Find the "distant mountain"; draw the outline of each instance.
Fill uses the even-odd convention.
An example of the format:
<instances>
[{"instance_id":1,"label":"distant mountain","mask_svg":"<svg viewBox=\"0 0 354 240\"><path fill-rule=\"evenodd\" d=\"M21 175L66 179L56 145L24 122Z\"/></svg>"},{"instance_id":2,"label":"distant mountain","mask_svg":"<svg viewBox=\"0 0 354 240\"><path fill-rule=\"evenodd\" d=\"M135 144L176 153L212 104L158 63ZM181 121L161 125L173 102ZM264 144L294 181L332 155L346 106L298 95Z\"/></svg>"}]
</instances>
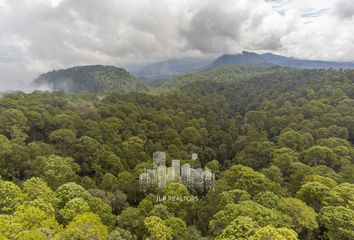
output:
<instances>
[{"instance_id":1,"label":"distant mountain","mask_svg":"<svg viewBox=\"0 0 354 240\"><path fill-rule=\"evenodd\" d=\"M223 55L215 60L212 64L213 67L228 64L250 64L255 65L260 64L266 62L266 60L260 55L256 53L250 52L245 52L245 51L241 53L243 54L231 55Z\"/></svg>"},{"instance_id":2,"label":"distant mountain","mask_svg":"<svg viewBox=\"0 0 354 240\"><path fill-rule=\"evenodd\" d=\"M202 70L207 66L211 64L215 60L208 58L183 58L179 59L170 59L154 63L141 65L127 65L126 67L129 72L136 77L145 81L151 82L153 80L157 80L166 78L177 75L196 72Z\"/></svg>"},{"instance_id":3,"label":"distant mountain","mask_svg":"<svg viewBox=\"0 0 354 240\"><path fill-rule=\"evenodd\" d=\"M96 92L117 91L123 93L142 91L149 89L142 81L138 80L122 68L118 68L113 66L91 65L93 66L78 66L66 69L52 71L41 75L36 79L34 80L34 84L47 86L53 90L71 92L80 92L84 91L89 92Z\"/></svg>"},{"instance_id":4,"label":"distant mountain","mask_svg":"<svg viewBox=\"0 0 354 240\"><path fill-rule=\"evenodd\" d=\"M222 65L228 64L249 65L254 65L266 67L277 65L278 66L309 69L316 68L331 68L338 69L342 68L346 69L350 68L354 68L354 62L335 62L327 61L305 60L273 54L271 53L260 54L253 52L242 51L243 53L231 55L223 55L215 59L209 58L191 58L171 59L159 62L148 64L134 64L126 65L125 67L132 75L148 84L157 86L163 83L164 80L168 78L189 73L192 73Z\"/></svg>"},{"instance_id":5,"label":"distant mountain","mask_svg":"<svg viewBox=\"0 0 354 240\"><path fill-rule=\"evenodd\" d=\"M214 67L226 64L249 64L253 65L272 64L285 67L310 69L315 68L332 68L336 69L345 68L345 69L350 68L354 68L354 62L333 62L327 61L305 60L299 59L272 54L271 53L259 54L245 51L240 54L232 55L224 55L215 60L209 67Z\"/></svg>"},{"instance_id":6,"label":"distant mountain","mask_svg":"<svg viewBox=\"0 0 354 240\"><path fill-rule=\"evenodd\" d=\"M338 69L343 68L345 69L350 68L354 68L354 62L336 62L326 61L310 60L306 60L298 59L290 57L286 57L269 53L265 53L267 54L262 54L263 59L264 59L268 62L281 66L296 68L305 68L309 69L314 68L331 68Z\"/></svg>"}]
</instances>

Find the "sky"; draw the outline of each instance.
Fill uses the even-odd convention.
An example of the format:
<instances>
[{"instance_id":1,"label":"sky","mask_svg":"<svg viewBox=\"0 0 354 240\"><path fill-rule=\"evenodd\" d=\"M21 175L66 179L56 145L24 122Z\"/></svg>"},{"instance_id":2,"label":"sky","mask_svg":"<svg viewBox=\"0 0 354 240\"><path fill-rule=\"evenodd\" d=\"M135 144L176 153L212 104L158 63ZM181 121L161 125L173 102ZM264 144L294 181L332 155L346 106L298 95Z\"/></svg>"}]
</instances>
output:
<instances>
[{"instance_id":1,"label":"sky","mask_svg":"<svg viewBox=\"0 0 354 240\"><path fill-rule=\"evenodd\" d=\"M28 90L31 81L41 73L56 69L79 65L100 64L120 66L129 63L150 62L172 58L211 56L239 53L243 50L261 52L271 52L304 59L346 61L354 61L354 4L352 0L0 0L0 91L13 90Z\"/></svg>"}]
</instances>

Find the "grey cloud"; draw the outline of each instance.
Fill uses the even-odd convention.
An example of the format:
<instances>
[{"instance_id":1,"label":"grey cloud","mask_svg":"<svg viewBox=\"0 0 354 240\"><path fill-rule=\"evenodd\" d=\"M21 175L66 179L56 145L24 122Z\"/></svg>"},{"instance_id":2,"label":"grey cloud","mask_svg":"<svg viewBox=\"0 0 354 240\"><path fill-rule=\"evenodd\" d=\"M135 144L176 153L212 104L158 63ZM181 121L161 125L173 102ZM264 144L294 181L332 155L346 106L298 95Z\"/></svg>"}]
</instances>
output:
<instances>
[{"instance_id":1,"label":"grey cloud","mask_svg":"<svg viewBox=\"0 0 354 240\"><path fill-rule=\"evenodd\" d=\"M291 10L280 8L283 3L288 4L289 0L281 0L271 1L276 10L262 0L155 0L121 0L117 1L107 0L62 0L56 7L52 6L49 0L0 0L0 91L7 89L23 89L37 74L54 69L75 65L98 64L108 64L121 65L127 63L161 60L168 58L199 56L211 53L215 55L226 53L235 53L245 49L250 50L275 50L300 57L312 55L320 58L325 56L322 49L328 45L328 38L313 37L314 29L322 32L318 36L331 36L331 45L326 54L331 54L336 58L351 57L351 51L343 52L337 50L345 47L334 43L345 44L346 49L354 49L353 43L343 34L330 34L335 30L349 29L350 24L351 8L342 4L350 1L340 1L336 7L338 15L347 19L348 25L342 24L338 27L321 27L328 22L318 25L311 23L305 26L301 23L301 14L291 13ZM329 26L338 26L337 20L329 19ZM277 12L278 7L284 12L283 16Z\"/></svg>"},{"instance_id":2,"label":"grey cloud","mask_svg":"<svg viewBox=\"0 0 354 240\"><path fill-rule=\"evenodd\" d=\"M229 53L240 51L252 41L249 37L249 33L259 30L265 18L274 12L266 8L265 2L256 0L257 1L237 1L225 0L221 5L218 1L203 1L202 7L199 6L197 9L192 9L189 23L185 29L181 29L181 33L189 48L198 50L204 53L220 53L231 52ZM269 33L264 37L268 38Z\"/></svg>"},{"instance_id":3,"label":"grey cloud","mask_svg":"<svg viewBox=\"0 0 354 240\"><path fill-rule=\"evenodd\" d=\"M338 1L335 7L335 12L338 16L339 17L343 19L350 19L354 17L354 6L353 1L349 0L342 0Z\"/></svg>"},{"instance_id":4,"label":"grey cloud","mask_svg":"<svg viewBox=\"0 0 354 240\"><path fill-rule=\"evenodd\" d=\"M264 20L270 16L278 15L275 11L268 8L264 1L237 1L225 0L222 5L217 1L204 1L203 7L199 7L191 10L190 19L186 28L181 28L181 34L187 49L197 50L203 53L235 53L247 49L263 50L266 49L270 50L279 48L281 46L280 39L280 31L264 31L268 27Z\"/></svg>"},{"instance_id":5,"label":"grey cloud","mask_svg":"<svg viewBox=\"0 0 354 240\"><path fill-rule=\"evenodd\" d=\"M185 36L186 40L192 49L194 48L202 52L207 52L212 53L219 52L223 51L225 47L225 43L231 41L236 43L239 40L241 27L247 13L243 12L235 13L227 13L223 8L211 5L204 8L198 11L192 16L190 24L187 29L182 29L181 33Z\"/></svg>"},{"instance_id":6,"label":"grey cloud","mask_svg":"<svg viewBox=\"0 0 354 240\"><path fill-rule=\"evenodd\" d=\"M264 49L276 51L280 49L282 47L281 40L279 36L276 36L272 35L274 36L269 36L263 39L253 46L254 47L249 49L251 50L255 50Z\"/></svg>"}]
</instances>

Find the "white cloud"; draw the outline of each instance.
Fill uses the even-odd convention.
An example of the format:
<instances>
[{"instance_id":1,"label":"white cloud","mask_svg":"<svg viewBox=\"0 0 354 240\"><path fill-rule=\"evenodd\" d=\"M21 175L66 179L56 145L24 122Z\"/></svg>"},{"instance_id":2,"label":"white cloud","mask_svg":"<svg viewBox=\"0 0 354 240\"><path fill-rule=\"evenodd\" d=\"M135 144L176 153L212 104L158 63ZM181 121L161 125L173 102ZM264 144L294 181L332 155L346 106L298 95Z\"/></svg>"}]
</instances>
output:
<instances>
[{"instance_id":1,"label":"white cloud","mask_svg":"<svg viewBox=\"0 0 354 240\"><path fill-rule=\"evenodd\" d=\"M13 89L21 89L39 73L56 68L87 64L121 64L125 63L157 60L169 58L210 54L236 53L243 50L264 51L271 51L302 58L330 60L354 60L354 8L351 0L335 0L331 1L315 0L251 0L143 0L123 0L117 1L101 0L0 0L0 90Z\"/></svg>"}]
</instances>

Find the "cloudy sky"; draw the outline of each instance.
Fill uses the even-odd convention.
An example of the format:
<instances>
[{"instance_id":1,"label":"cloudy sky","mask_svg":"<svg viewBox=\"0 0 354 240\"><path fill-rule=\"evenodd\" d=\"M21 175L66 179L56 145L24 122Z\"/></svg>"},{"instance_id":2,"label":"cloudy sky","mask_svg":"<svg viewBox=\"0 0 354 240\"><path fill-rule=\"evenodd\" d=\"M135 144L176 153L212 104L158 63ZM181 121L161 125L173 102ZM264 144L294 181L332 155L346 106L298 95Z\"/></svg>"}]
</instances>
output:
<instances>
[{"instance_id":1,"label":"cloudy sky","mask_svg":"<svg viewBox=\"0 0 354 240\"><path fill-rule=\"evenodd\" d=\"M27 90L30 81L40 73L55 69L76 65L93 64L107 64L120 65L128 63L143 62L190 56L215 56L225 53L237 53L243 50L278 53L289 56L310 59L348 61L354 61L354 4L352 0L0 0L0 91L11 89Z\"/></svg>"}]
</instances>

